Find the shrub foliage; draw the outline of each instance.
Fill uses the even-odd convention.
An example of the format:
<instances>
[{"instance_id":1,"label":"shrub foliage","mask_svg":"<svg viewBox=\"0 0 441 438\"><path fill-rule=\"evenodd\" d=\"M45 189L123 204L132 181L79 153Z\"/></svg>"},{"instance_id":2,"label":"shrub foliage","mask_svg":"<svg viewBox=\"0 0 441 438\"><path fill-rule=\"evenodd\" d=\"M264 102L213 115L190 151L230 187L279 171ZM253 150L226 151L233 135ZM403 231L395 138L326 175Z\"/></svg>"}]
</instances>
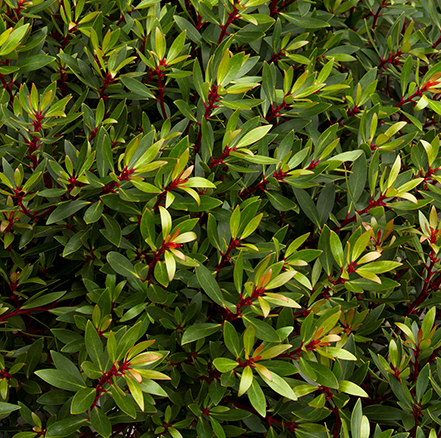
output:
<instances>
[{"instance_id":1,"label":"shrub foliage","mask_svg":"<svg viewBox=\"0 0 441 438\"><path fill-rule=\"evenodd\" d=\"M439 1L337 0L176 0L172 1L2 0L0 27L1 280L0 433L5 438L117 437L168 438L256 437L339 438L437 438L441 425L441 330L436 327L440 302L440 228L437 210L441 209L440 105L441 63L436 63L441 45Z\"/></svg>"}]
</instances>

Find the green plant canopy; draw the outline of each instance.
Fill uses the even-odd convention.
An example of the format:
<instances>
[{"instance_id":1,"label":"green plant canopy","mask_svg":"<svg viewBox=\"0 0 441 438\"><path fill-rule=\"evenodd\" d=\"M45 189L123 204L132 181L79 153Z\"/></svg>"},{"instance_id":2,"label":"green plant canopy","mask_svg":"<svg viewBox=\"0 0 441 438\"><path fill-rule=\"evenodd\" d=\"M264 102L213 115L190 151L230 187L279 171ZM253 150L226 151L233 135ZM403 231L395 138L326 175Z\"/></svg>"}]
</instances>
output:
<instances>
[{"instance_id":1,"label":"green plant canopy","mask_svg":"<svg viewBox=\"0 0 441 438\"><path fill-rule=\"evenodd\" d=\"M6 438L440 438L441 422L441 313L441 224L441 156L440 147L441 39L440 0L161 0L0 0L0 437Z\"/></svg>"}]
</instances>

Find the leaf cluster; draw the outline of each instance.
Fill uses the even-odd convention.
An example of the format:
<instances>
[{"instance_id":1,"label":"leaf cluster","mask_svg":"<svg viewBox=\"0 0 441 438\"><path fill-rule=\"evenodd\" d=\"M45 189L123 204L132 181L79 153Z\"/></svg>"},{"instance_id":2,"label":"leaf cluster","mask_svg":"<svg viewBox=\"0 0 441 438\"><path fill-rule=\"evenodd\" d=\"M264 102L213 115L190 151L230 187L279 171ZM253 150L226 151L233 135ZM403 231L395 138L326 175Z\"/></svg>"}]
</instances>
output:
<instances>
[{"instance_id":1,"label":"leaf cluster","mask_svg":"<svg viewBox=\"0 0 441 438\"><path fill-rule=\"evenodd\" d=\"M441 331L439 323L441 269L441 165L440 142L441 38L440 1L334 0L190 0L186 1L2 0L0 4L0 276L0 435L6 438L202 438L251 437L282 438L436 438L441 425Z\"/></svg>"}]
</instances>

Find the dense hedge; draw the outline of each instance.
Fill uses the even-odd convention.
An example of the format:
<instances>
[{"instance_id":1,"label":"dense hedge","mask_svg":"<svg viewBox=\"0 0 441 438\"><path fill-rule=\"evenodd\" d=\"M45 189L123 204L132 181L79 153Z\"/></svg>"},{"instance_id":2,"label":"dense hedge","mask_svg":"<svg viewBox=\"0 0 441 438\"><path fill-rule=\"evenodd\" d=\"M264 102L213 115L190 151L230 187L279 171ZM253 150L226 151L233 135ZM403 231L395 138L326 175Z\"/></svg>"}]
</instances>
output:
<instances>
[{"instance_id":1,"label":"dense hedge","mask_svg":"<svg viewBox=\"0 0 441 438\"><path fill-rule=\"evenodd\" d=\"M1 174L0 435L5 438L117 437L168 438L280 437L315 438L441 438L441 331L435 324L440 318L440 229L437 212L441 207L440 101L441 2L389 0L229 0L117 1L2 0L0 27Z\"/></svg>"}]
</instances>

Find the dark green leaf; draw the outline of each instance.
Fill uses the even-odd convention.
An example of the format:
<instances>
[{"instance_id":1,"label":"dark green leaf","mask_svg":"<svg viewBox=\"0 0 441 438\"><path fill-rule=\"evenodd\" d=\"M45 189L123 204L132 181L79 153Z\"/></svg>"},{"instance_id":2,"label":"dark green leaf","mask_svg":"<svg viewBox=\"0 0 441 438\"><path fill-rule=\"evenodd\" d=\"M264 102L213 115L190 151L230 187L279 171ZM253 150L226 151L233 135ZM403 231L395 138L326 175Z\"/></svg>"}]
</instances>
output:
<instances>
[{"instance_id":1,"label":"dark green leaf","mask_svg":"<svg viewBox=\"0 0 441 438\"><path fill-rule=\"evenodd\" d=\"M200 324L196 324L191 326L186 329L182 337L181 345L185 345L184 344L196 341L196 340L204 338L219 331L221 324L205 323Z\"/></svg>"},{"instance_id":2,"label":"dark green leaf","mask_svg":"<svg viewBox=\"0 0 441 438\"><path fill-rule=\"evenodd\" d=\"M81 209L85 206L90 204L90 202L81 200L77 200L73 201L67 201L60 203L50 215L47 220L47 225L49 225L67 218L75 213Z\"/></svg>"},{"instance_id":3,"label":"dark green leaf","mask_svg":"<svg viewBox=\"0 0 441 438\"><path fill-rule=\"evenodd\" d=\"M217 282L210 271L205 267L205 266L201 265L195 268L197 278L201 286L207 295L216 303L223 306L223 295L219 286Z\"/></svg>"},{"instance_id":4,"label":"dark green leaf","mask_svg":"<svg viewBox=\"0 0 441 438\"><path fill-rule=\"evenodd\" d=\"M91 425L96 432L100 434L104 438L109 438L111 434L112 430L111 424L105 413L103 413L102 409L95 406L92 410L90 415L90 419Z\"/></svg>"}]
</instances>

